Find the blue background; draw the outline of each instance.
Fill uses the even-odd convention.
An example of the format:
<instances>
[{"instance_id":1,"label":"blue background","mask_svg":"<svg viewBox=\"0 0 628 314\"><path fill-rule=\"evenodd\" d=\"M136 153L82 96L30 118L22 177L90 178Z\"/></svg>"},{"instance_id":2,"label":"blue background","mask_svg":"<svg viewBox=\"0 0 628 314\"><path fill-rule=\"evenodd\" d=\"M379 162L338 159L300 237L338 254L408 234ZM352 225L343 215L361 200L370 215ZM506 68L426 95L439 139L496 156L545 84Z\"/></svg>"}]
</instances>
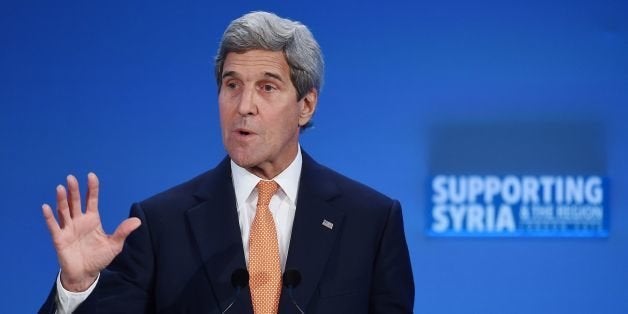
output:
<instances>
[{"instance_id":1,"label":"blue background","mask_svg":"<svg viewBox=\"0 0 628 314\"><path fill-rule=\"evenodd\" d=\"M353 2L191 1L4 1L0 5L0 223L1 254L0 313L33 313L48 294L59 267L39 208L43 202L54 202L54 188L69 172L78 175L83 185L88 171L95 171L101 178L101 214L109 232L128 214L129 205L214 166L225 154L220 138L216 91L212 59L225 26L233 19L251 10L268 10L308 24L324 50L327 75L313 129L302 136L302 147L323 163L401 200L416 283L416 313L628 313L628 138L628 5L626 1L473 1ZM425 235L426 184L430 175L441 173L598 174L609 178L610 236L602 239L514 238L430 238Z\"/></svg>"}]
</instances>

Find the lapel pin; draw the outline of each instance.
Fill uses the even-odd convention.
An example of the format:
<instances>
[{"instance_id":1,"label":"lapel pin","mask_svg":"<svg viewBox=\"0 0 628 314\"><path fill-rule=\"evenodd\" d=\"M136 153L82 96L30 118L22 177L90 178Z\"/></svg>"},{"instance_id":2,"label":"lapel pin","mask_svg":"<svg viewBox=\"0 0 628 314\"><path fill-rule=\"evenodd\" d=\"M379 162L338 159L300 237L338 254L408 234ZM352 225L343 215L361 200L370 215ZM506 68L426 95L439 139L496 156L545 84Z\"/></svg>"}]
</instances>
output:
<instances>
[{"instance_id":1,"label":"lapel pin","mask_svg":"<svg viewBox=\"0 0 628 314\"><path fill-rule=\"evenodd\" d=\"M333 223L325 219L324 219L322 223L322 225L326 227L331 230L333 229L333 225L334 225Z\"/></svg>"}]
</instances>

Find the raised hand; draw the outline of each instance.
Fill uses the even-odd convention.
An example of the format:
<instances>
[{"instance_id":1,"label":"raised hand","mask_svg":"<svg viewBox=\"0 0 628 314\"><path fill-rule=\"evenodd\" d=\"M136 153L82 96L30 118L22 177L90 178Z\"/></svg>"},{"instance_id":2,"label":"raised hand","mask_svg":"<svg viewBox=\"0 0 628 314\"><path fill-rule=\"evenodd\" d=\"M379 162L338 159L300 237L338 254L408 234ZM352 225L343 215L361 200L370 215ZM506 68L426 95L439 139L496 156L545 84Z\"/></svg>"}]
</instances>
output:
<instances>
[{"instance_id":1,"label":"raised hand","mask_svg":"<svg viewBox=\"0 0 628 314\"><path fill-rule=\"evenodd\" d=\"M106 234L103 229L98 209L98 200L99 182L97 176L93 173L88 173L88 188L85 212L82 211L78 180L70 174L67 178L67 190L60 184L56 189L56 196L58 220L56 220L51 207L47 203L42 206L43 215L51 235L61 269L61 283L66 290L77 292L84 291L95 281L98 275L121 251L125 240L129 234L140 226L141 222L138 218L133 217L125 220L120 224L112 235Z\"/></svg>"}]
</instances>

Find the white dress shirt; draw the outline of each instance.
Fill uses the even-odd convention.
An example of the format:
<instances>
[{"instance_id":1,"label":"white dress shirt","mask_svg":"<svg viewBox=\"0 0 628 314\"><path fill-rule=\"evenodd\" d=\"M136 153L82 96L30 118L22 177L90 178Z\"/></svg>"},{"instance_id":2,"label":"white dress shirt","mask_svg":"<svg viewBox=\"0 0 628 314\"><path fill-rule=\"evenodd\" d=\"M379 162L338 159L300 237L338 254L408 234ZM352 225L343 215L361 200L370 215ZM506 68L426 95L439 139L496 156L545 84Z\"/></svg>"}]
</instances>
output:
<instances>
[{"instance_id":1,"label":"white dress shirt","mask_svg":"<svg viewBox=\"0 0 628 314\"><path fill-rule=\"evenodd\" d=\"M275 222L277 235L282 273L284 271L288 253L293 222L296 209L298 189L302 166L302 155L299 145L296 157L289 166L273 179L280 187L277 192L271 199L269 207ZM236 203L243 246L247 267L249 259L249 238L251 225L255 216L258 196L256 185L262 179L236 164L231 160L232 179L236 198ZM59 272L57 279L57 309L56 314L72 313L94 290L99 278L84 292L69 292L61 285Z\"/></svg>"},{"instance_id":2,"label":"white dress shirt","mask_svg":"<svg viewBox=\"0 0 628 314\"><path fill-rule=\"evenodd\" d=\"M298 186L301 172L302 160L301 152L299 148L296 158L288 167L273 179L280 187L277 192L271 199L269 206L272 215L275 222L279 247L281 271L285 270L285 265L288 253L293 222L296 209ZM235 191L238 215L245 258L248 266L249 256L249 238L251 225L255 216L258 197L256 186L261 179L255 175L231 161L233 186Z\"/></svg>"}]
</instances>

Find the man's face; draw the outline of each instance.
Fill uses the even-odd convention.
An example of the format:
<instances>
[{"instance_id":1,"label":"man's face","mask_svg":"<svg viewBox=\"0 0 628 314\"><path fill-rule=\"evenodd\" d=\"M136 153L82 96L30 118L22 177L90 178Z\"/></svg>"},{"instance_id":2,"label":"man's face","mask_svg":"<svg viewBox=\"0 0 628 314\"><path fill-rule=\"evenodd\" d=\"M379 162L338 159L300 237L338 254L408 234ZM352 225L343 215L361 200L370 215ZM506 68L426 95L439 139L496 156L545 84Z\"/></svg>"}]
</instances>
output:
<instances>
[{"instance_id":1,"label":"man's face","mask_svg":"<svg viewBox=\"0 0 628 314\"><path fill-rule=\"evenodd\" d=\"M240 166L263 178L272 178L286 168L296 156L299 136L299 127L309 121L315 109L317 97L316 91L312 90L301 100L297 102L297 92L290 78L290 69L283 52L260 50L252 50L242 53L228 53L223 64L222 81L219 96L219 104L223 143L232 160Z\"/></svg>"}]
</instances>

